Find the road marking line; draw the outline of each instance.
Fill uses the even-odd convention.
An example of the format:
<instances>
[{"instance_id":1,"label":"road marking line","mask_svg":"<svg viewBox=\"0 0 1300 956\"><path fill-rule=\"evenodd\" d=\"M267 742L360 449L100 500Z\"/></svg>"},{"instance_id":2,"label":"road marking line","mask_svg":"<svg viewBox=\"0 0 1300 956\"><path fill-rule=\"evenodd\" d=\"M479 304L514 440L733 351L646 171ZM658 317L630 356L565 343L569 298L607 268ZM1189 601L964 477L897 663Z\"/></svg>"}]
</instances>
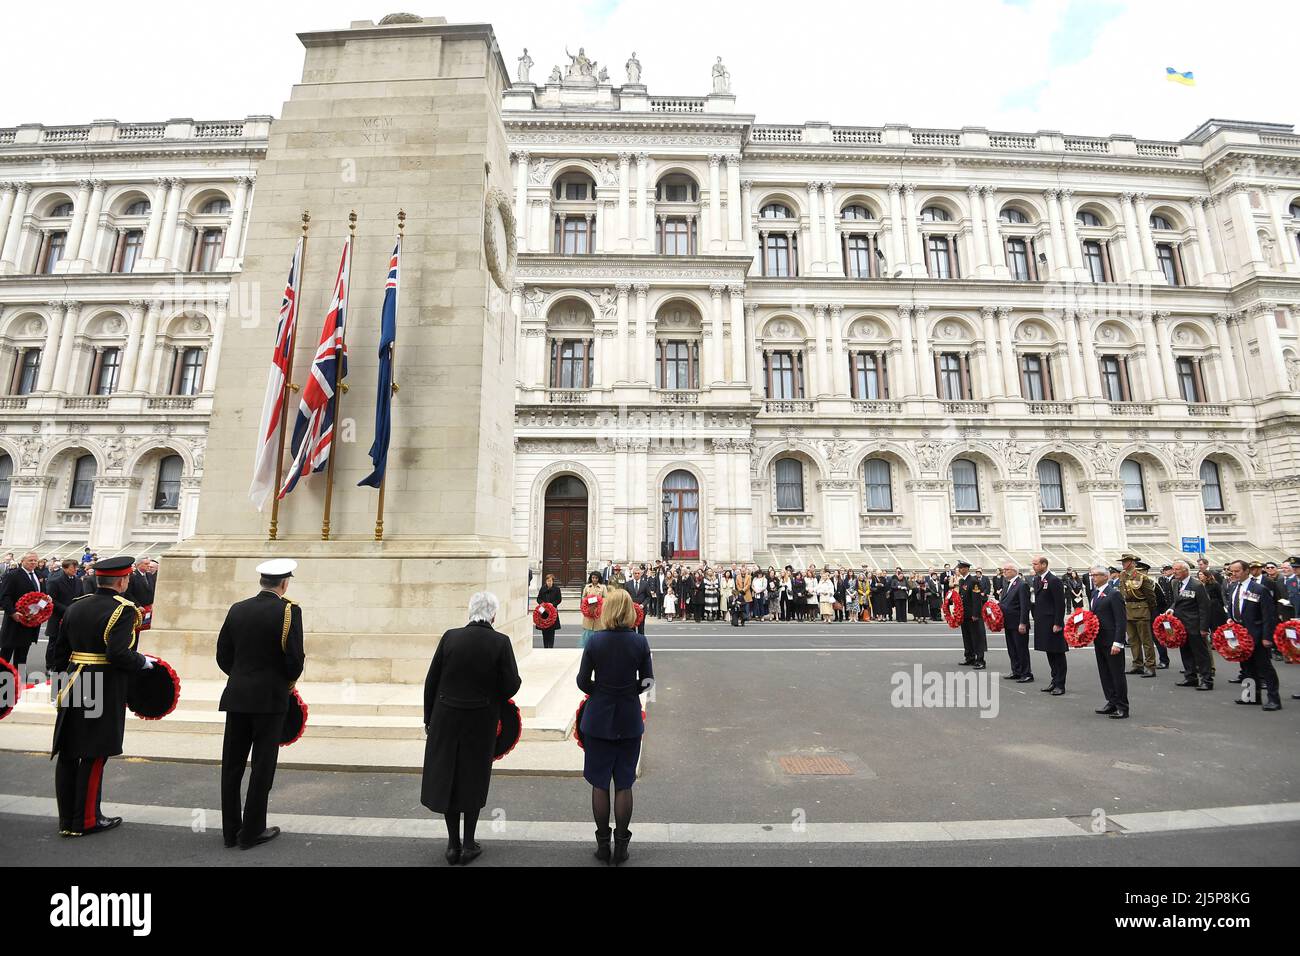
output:
<instances>
[{"instance_id":1,"label":"road marking line","mask_svg":"<svg viewBox=\"0 0 1300 956\"><path fill-rule=\"evenodd\" d=\"M797 832L791 824L636 823L638 843L694 844L861 844L1029 839L1100 836L1062 816L1052 818L915 822L810 823ZM1300 802L1184 810L1112 814L1107 818L1132 833L1172 832L1193 829L1236 827L1300 821ZM445 828L440 818L386 818L272 813L267 822L291 833L358 837L444 839ZM486 816L478 834L482 839L541 843L584 842L592 838L592 822L502 821L499 826ZM110 803L105 811L135 823L192 829L197 818L220 821L220 811L209 809ZM58 810L54 798L0 794L0 813L56 819Z\"/></svg>"}]
</instances>

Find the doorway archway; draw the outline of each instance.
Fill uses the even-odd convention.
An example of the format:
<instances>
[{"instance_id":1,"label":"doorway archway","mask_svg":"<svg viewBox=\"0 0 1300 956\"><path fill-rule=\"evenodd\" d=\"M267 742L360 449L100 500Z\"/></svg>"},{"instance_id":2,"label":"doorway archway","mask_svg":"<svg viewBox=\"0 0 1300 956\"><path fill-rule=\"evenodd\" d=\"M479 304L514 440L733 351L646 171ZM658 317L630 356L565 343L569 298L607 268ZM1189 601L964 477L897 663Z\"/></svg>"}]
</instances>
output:
<instances>
[{"instance_id":1,"label":"doorway archway","mask_svg":"<svg viewBox=\"0 0 1300 956\"><path fill-rule=\"evenodd\" d=\"M577 476L566 474L555 477L548 485L545 494L543 533L543 574L554 574L557 584L563 587L583 585L586 573L588 521L588 495L585 483Z\"/></svg>"}]
</instances>

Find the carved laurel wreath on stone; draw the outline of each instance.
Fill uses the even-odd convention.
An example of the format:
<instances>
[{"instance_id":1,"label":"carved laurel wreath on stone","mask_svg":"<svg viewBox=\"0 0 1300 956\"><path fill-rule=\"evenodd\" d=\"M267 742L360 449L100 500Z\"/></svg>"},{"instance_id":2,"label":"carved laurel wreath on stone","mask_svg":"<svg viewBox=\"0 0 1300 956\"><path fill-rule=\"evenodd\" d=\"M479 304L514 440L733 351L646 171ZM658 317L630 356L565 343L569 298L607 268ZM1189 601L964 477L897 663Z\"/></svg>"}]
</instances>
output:
<instances>
[{"instance_id":1,"label":"carved laurel wreath on stone","mask_svg":"<svg viewBox=\"0 0 1300 956\"><path fill-rule=\"evenodd\" d=\"M489 190L485 201L484 224L484 246L489 271L498 287L505 291L510 289L510 276L514 270L517 259L516 223L511 199L503 190L494 187ZM495 212L500 218L505 238L506 248L504 252L499 247L493 216Z\"/></svg>"}]
</instances>

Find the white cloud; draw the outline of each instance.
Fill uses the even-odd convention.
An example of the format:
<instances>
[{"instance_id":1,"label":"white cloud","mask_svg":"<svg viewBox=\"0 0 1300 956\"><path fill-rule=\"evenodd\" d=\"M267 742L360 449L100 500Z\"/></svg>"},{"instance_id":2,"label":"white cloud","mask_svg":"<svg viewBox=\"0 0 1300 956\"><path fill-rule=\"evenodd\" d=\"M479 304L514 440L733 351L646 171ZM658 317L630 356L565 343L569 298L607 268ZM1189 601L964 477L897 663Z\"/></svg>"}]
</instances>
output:
<instances>
[{"instance_id":1,"label":"white cloud","mask_svg":"<svg viewBox=\"0 0 1300 956\"><path fill-rule=\"evenodd\" d=\"M593 0L562 3L446 0L423 12L458 21L492 21L510 68L526 45L535 61L534 76L543 77L580 44L621 83L624 62L635 49L651 92L687 95L708 91L711 62L721 54L732 75L739 108L767 123L822 119L843 125L983 126L1001 130L1053 129L1084 134L1127 132L1145 138L1180 138L1211 116L1296 123L1292 46L1300 21L1297 5L1239 0L1227 8L1201 0L1129 2L1103 25L1087 55L1070 65L1053 65L1053 52L1073 38L1057 35L1077 9L1066 0L969 0L944 4L875 4L806 0L796 5L763 1L702 3L697 0ZM302 51L294 33L382 16L356 0L226 1L209 8L150 0L115 5L80 2L22 5L6 12L6 76L26 80L0 102L0 125L73 123L108 117L132 122L181 116L222 120L260 112L276 115L301 71ZM1165 66L1196 71L1198 86L1189 89L1164 80Z\"/></svg>"}]
</instances>

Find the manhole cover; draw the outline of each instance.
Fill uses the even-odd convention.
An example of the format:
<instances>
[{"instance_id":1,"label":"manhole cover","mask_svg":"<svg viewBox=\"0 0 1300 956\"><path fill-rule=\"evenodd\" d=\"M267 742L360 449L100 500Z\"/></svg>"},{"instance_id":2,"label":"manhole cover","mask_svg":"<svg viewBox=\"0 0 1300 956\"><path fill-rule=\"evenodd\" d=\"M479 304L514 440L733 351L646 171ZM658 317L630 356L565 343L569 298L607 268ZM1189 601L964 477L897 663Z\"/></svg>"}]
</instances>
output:
<instances>
[{"instance_id":1,"label":"manhole cover","mask_svg":"<svg viewBox=\"0 0 1300 956\"><path fill-rule=\"evenodd\" d=\"M839 758L826 756L809 756L787 755L778 758L778 762L784 772L790 775L852 775L853 771L845 761Z\"/></svg>"}]
</instances>

